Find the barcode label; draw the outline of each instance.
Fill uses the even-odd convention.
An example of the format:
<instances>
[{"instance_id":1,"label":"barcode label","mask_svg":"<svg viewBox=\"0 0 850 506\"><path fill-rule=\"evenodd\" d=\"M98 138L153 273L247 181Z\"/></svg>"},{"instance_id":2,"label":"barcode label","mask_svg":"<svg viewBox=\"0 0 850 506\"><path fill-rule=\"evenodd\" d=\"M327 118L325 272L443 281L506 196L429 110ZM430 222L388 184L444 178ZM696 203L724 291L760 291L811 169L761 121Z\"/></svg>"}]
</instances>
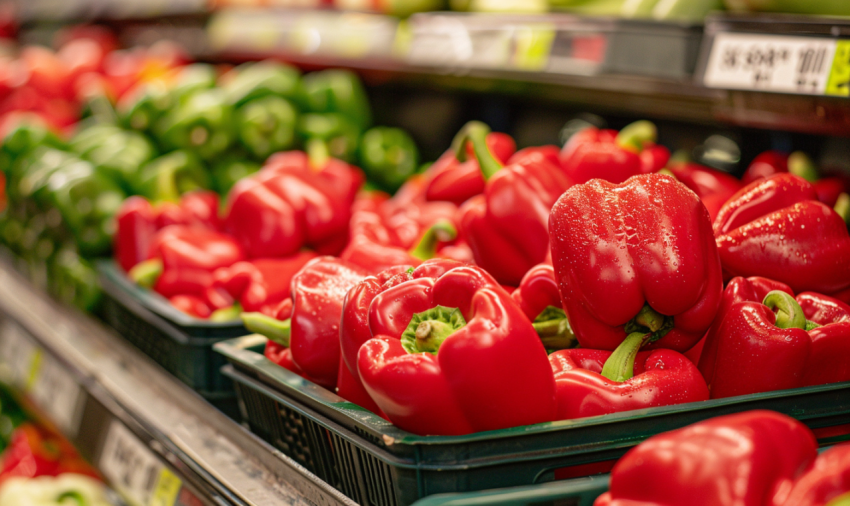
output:
<instances>
[{"instance_id":1,"label":"barcode label","mask_svg":"<svg viewBox=\"0 0 850 506\"><path fill-rule=\"evenodd\" d=\"M112 486L134 506L173 506L178 495L182 482L160 462L154 453L120 422L114 421L109 428L100 461L99 467Z\"/></svg>"},{"instance_id":2,"label":"barcode label","mask_svg":"<svg viewBox=\"0 0 850 506\"><path fill-rule=\"evenodd\" d=\"M707 87L822 95L826 93L838 41L829 39L806 37L776 36L734 33L719 33L715 36L704 77L704 83Z\"/></svg>"},{"instance_id":3,"label":"barcode label","mask_svg":"<svg viewBox=\"0 0 850 506\"><path fill-rule=\"evenodd\" d=\"M77 433L80 424L82 390L73 377L63 366L48 354L44 353L42 349L37 349L33 355L31 375L34 379L28 393L30 397L64 434L69 437L74 437Z\"/></svg>"}]
</instances>

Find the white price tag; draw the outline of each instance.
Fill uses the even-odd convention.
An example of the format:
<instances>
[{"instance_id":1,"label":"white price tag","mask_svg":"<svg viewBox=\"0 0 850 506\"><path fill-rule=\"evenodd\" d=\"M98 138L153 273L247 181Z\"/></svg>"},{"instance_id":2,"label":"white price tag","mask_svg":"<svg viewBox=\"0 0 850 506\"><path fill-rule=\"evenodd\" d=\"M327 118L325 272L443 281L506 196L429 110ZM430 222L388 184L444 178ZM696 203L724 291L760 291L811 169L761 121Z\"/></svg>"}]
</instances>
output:
<instances>
[{"instance_id":1,"label":"white price tag","mask_svg":"<svg viewBox=\"0 0 850 506\"><path fill-rule=\"evenodd\" d=\"M822 95L827 87L837 44L837 40L809 37L778 36L736 33L718 33L714 39L704 77L704 84L708 87Z\"/></svg>"},{"instance_id":2,"label":"white price tag","mask_svg":"<svg viewBox=\"0 0 850 506\"><path fill-rule=\"evenodd\" d=\"M7 368L11 376L10 380L18 387L26 389L33 381L31 374L33 362L37 348L36 344L27 336L25 331L12 321L6 319L0 328L0 359Z\"/></svg>"},{"instance_id":3,"label":"white price tag","mask_svg":"<svg viewBox=\"0 0 850 506\"><path fill-rule=\"evenodd\" d=\"M182 482L162 464L152 451L145 445L127 428L121 422L113 421L107 434L104 448L99 461L99 467L112 486L134 506L173 506L176 501Z\"/></svg>"},{"instance_id":4,"label":"white price tag","mask_svg":"<svg viewBox=\"0 0 850 506\"><path fill-rule=\"evenodd\" d=\"M70 373L58 362L40 349L35 352L32 363L32 375L34 379L29 392L30 397L64 434L70 437L74 437L79 427L81 412L81 388Z\"/></svg>"}]
</instances>

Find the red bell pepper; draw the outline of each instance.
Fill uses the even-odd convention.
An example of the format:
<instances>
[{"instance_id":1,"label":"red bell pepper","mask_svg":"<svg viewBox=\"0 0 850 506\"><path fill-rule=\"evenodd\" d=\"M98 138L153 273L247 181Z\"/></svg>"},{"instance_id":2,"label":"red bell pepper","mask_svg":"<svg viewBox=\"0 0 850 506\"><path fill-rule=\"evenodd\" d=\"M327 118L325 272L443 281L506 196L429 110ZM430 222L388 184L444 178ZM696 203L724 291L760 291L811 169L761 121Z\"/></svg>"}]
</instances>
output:
<instances>
[{"instance_id":1,"label":"red bell pepper","mask_svg":"<svg viewBox=\"0 0 850 506\"><path fill-rule=\"evenodd\" d=\"M572 349L556 351L549 356L556 383L559 420L579 418L653 407L708 400L709 392L704 379L695 365L682 355L674 351L666 349L640 352L633 348L627 355L619 355L615 352L584 349ZM639 334L633 346L640 346Z\"/></svg>"},{"instance_id":2,"label":"red bell pepper","mask_svg":"<svg viewBox=\"0 0 850 506\"><path fill-rule=\"evenodd\" d=\"M506 160L505 165L536 163L542 158L552 165L560 166L560 148L554 145L545 145L543 146L528 147L517 151ZM501 163L502 158L501 155L497 153L488 141L487 146ZM474 149L469 144L468 157L471 158L475 157Z\"/></svg>"},{"instance_id":3,"label":"red bell pepper","mask_svg":"<svg viewBox=\"0 0 850 506\"><path fill-rule=\"evenodd\" d=\"M533 322L533 326L547 350L555 350L571 348L577 345L576 338L570 327L569 321L563 309L557 282L552 264L543 263L533 267L527 272L516 289L512 292L511 296L529 320Z\"/></svg>"},{"instance_id":4,"label":"red bell pepper","mask_svg":"<svg viewBox=\"0 0 850 506\"><path fill-rule=\"evenodd\" d=\"M478 128L484 124L473 120L463 127L454 140L451 148L442 155L425 173L426 182L423 189L426 199L430 201L450 201L458 206L470 198L483 192L486 183L477 163L472 156L470 147L466 143L466 132L471 128ZM486 144L501 163L505 163L516 151L515 140L506 134L494 132L486 135ZM469 156L470 160L462 161L458 158L465 154Z\"/></svg>"},{"instance_id":5,"label":"red bell pepper","mask_svg":"<svg viewBox=\"0 0 850 506\"><path fill-rule=\"evenodd\" d=\"M798 479L782 504L782 506L846 506L850 501L850 445L842 444L828 450L819 455L810 469Z\"/></svg>"},{"instance_id":6,"label":"red bell pepper","mask_svg":"<svg viewBox=\"0 0 850 506\"><path fill-rule=\"evenodd\" d=\"M454 226L448 221L441 221L434 224L424 232L418 244L409 250L398 246L379 243L366 236L355 236L344 251L340 254L340 258L372 273L380 272L391 267L399 265L407 265L416 266L428 259L438 257L438 245L447 243L456 239L457 232Z\"/></svg>"},{"instance_id":7,"label":"red bell pepper","mask_svg":"<svg viewBox=\"0 0 850 506\"><path fill-rule=\"evenodd\" d=\"M645 174L654 173L666 167L671 157L670 150L664 146L655 144L649 144L644 146L639 155L641 160L641 172Z\"/></svg>"},{"instance_id":8,"label":"red bell pepper","mask_svg":"<svg viewBox=\"0 0 850 506\"><path fill-rule=\"evenodd\" d=\"M750 164L743 175L741 181L743 185L748 185L756 180L772 176L781 173L788 173L788 162L789 154L772 150L763 152L756 156Z\"/></svg>"},{"instance_id":9,"label":"red bell pepper","mask_svg":"<svg viewBox=\"0 0 850 506\"><path fill-rule=\"evenodd\" d=\"M115 257L124 270L129 272L135 265L148 258L154 237L158 231L170 225L176 225L213 230L220 230L220 222L218 215L219 200L216 193L208 191L193 191L183 195L178 203L164 202L153 204L142 197L133 196L126 199L116 215L117 227L114 242Z\"/></svg>"},{"instance_id":10,"label":"red bell pepper","mask_svg":"<svg viewBox=\"0 0 850 506\"><path fill-rule=\"evenodd\" d=\"M489 272L501 283L515 287L528 270L545 259L549 252L549 237L548 226L549 212L555 202L572 184L560 167L549 162L541 152L523 158L523 164L514 164L503 167L484 142L489 129L482 123L466 131L473 146L479 166L487 181L483 195L475 196L464 204L459 211L462 235L472 250L475 263Z\"/></svg>"},{"instance_id":11,"label":"red bell pepper","mask_svg":"<svg viewBox=\"0 0 850 506\"><path fill-rule=\"evenodd\" d=\"M714 220L722 206L743 187L740 181L732 175L693 163L681 163L671 165L667 170L679 181L696 193L707 209L712 220Z\"/></svg>"},{"instance_id":12,"label":"red bell pepper","mask_svg":"<svg viewBox=\"0 0 850 506\"><path fill-rule=\"evenodd\" d=\"M555 417L555 384L544 348L530 323L510 297L491 276L479 268L448 260L429 260L411 271L393 276L381 287L377 278L368 278L348 294L343 315L342 343L347 365L355 361L350 356L355 348L358 374L370 395L393 423L406 430L419 434L462 434L549 421ZM369 339L358 347L363 338Z\"/></svg>"},{"instance_id":13,"label":"red bell pepper","mask_svg":"<svg viewBox=\"0 0 850 506\"><path fill-rule=\"evenodd\" d=\"M0 468L0 483L12 477L34 478L41 476L56 476L66 473L82 474L94 478L99 478L98 472L82 459L74 447L64 439L30 423L24 423L16 428L12 434L8 445L3 453Z\"/></svg>"},{"instance_id":14,"label":"red bell pepper","mask_svg":"<svg viewBox=\"0 0 850 506\"><path fill-rule=\"evenodd\" d=\"M247 329L264 335L276 343L290 350L292 360L307 378L327 388L333 389L336 385L340 358L340 317L345 296L349 289L363 279L368 273L337 258L329 257L320 257L310 261L292 278L291 291L292 302L283 301L273 317L260 313L243 313L242 317Z\"/></svg>"},{"instance_id":15,"label":"red bell pepper","mask_svg":"<svg viewBox=\"0 0 850 506\"><path fill-rule=\"evenodd\" d=\"M694 346L712 323L722 295L721 270L708 213L695 194L669 176L649 174L636 176L619 185L597 180L570 188L553 207L549 222L553 262L565 310L581 346L590 349L613 350L622 343L627 334L638 331L651 332L651 348L668 348L683 352Z\"/></svg>"},{"instance_id":16,"label":"red bell pepper","mask_svg":"<svg viewBox=\"0 0 850 506\"><path fill-rule=\"evenodd\" d=\"M812 290L824 293L832 293L850 287L850 239L845 222L834 210L816 201L815 190L809 182L791 174L779 174L754 182L744 188L722 207L713 225L725 276L764 276L787 284L796 291Z\"/></svg>"},{"instance_id":17,"label":"red bell pepper","mask_svg":"<svg viewBox=\"0 0 850 506\"><path fill-rule=\"evenodd\" d=\"M168 299L172 306L185 313L196 318L203 319L210 318L213 312L209 305L201 297L194 295L182 293L177 295L172 296ZM203 282L198 283L203 285Z\"/></svg>"},{"instance_id":18,"label":"red bell pepper","mask_svg":"<svg viewBox=\"0 0 850 506\"><path fill-rule=\"evenodd\" d=\"M621 183L633 176L644 173L644 165L651 170L661 160L655 160L655 152L644 162L639 155L645 146L652 146L656 137L656 127L648 121L641 121L630 124L618 133L612 130L600 130L592 126L573 135L564 146L559 157L565 173L574 183L584 183L596 178L615 183Z\"/></svg>"},{"instance_id":19,"label":"red bell pepper","mask_svg":"<svg viewBox=\"0 0 850 506\"><path fill-rule=\"evenodd\" d=\"M850 191L850 187L845 179L841 177L828 177L815 181L813 184L819 201L830 207L835 207L841 194Z\"/></svg>"},{"instance_id":20,"label":"red bell pepper","mask_svg":"<svg viewBox=\"0 0 850 506\"><path fill-rule=\"evenodd\" d=\"M202 296L212 284L212 272L219 268L229 266L246 258L239 244L231 237L215 231L176 225L167 227L161 230L154 236L147 260L136 265L128 273L129 277L141 286L152 287L159 293L167 297L183 294Z\"/></svg>"},{"instance_id":21,"label":"red bell pepper","mask_svg":"<svg viewBox=\"0 0 850 506\"><path fill-rule=\"evenodd\" d=\"M251 258L287 256L306 246L324 254L337 254L345 246L352 205L356 194L363 181L363 177L359 170L335 159L330 159L319 169L314 169L304 152L288 152L272 156L261 171L237 183L229 193L224 222L225 229L241 243Z\"/></svg>"},{"instance_id":22,"label":"red bell pepper","mask_svg":"<svg viewBox=\"0 0 850 506\"><path fill-rule=\"evenodd\" d=\"M832 297L811 292L805 292L797 295L796 300L802 309L807 321L807 328L812 344L800 386L808 386L850 381L850 364L847 358L850 353L850 306Z\"/></svg>"},{"instance_id":23,"label":"red bell pepper","mask_svg":"<svg viewBox=\"0 0 850 506\"><path fill-rule=\"evenodd\" d=\"M214 272L210 292L207 296L207 300L219 300L213 305L219 310L237 302L240 309L246 312L269 312L283 300L290 297L292 279L306 263L316 257L315 253L308 251L302 251L290 257L267 259L260 259L238 262L230 266L218 269Z\"/></svg>"},{"instance_id":24,"label":"red bell pepper","mask_svg":"<svg viewBox=\"0 0 850 506\"><path fill-rule=\"evenodd\" d=\"M787 416L768 411L751 411L716 418L652 437L631 450L615 465L611 474L610 489L596 500L593 506L665 506L672 505L707 506L798 506L800 503L785 503L784 499L800 476L810 467L817 457L817 443L813 434L801 423Z\"/></svg>"},{"instance_id":25,"label":"red bell pepper","mask_svg":"<svg viewBox=\"0 0 850 506\"><path fill-rule=\"evenodd\" d=\"M766 278L758 277L745 278L741 277L735 277L729 281L725 289L713 323L705 337L701 340L699 344L687 352L686 356L694 362L699 364L701 371L706 378L713 377L713 368L716 360L718 339L717 333L721 324L725 318L733 304L740 302L762 302L769 292L779 290L793 295L793 290L786 285ZM701 362L701 357L705 357L705 362ZM706 343L713 343L707 347Z\"/></svg>"}]
</instances>

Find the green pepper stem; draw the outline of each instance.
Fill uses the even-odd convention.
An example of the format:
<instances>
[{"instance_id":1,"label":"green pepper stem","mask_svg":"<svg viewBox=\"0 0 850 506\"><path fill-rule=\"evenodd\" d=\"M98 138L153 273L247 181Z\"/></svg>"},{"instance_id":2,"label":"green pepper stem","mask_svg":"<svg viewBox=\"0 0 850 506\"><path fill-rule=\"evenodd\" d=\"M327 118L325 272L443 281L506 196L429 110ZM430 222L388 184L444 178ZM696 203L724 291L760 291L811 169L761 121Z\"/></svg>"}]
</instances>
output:
<instances>
[{"instance_id":1,"label":"green pepper stem","mask_svg":"<svg viewBox=\"0 0 850 506\"><path fill-rule=\"evenodd\" d=\"M611 381L620 382L624 382L630 379L634 376L634 364L638 353L641 347L648 342L652 334L650 333L632 332L625 339L609 357L606 361L600 374Z\"/></svg>"},{"instance_id":2,"label":"green pepper stem","mask_svg":"<svg viewBox=\"0 0 850 506\"><path fill-rule=\"evenodd\" d=\"M789 155L787 163L789 172L810 182L816 182L819 178L817 168L811 159L804 153L800 151L796 151Z\"/></svg>"},{"instance_id":3,"label":"green pepper stem","mask_svg":"<svg viewBox=\"0 0 850 506\"><path fill-rule=\"evenodd\" d=\"M643 149L646 142L655 142L657 139L657 128L652 122L645 120L641 120L630 124L623 128L618 134L616 138L616 144L622 148L640 153Z\"/></svg>"},{"instance_id":4,"label":"green pepper stem","mask_svg":"<svg viewBox=\"0 0 850 506\"><path fill-rule=\"evenodd\" d=\"M150 259L139 263L132 268L128 273L128 277L135 283L140 286L146 288L152 288L156 283L162 273L164 268L162 260L158 259Z\"/></svg>"},{"instance_id":5,"label":"green pepper stem","mask_svg":"<svg viewBox=\"0 0 850 506\"><path fill-rule=\"evenodd\" d=\"M291 320L279 320L258 312L241 313L242 321L248 331L265 336L270 340L287 348L290 346L290 342Z\"/></svg>"},{"instance_id":6,"label":"green pepper stem","mask_svg":"<svg viewBox=\"0 0 850 506\"><path fill-rule=\"evenodd\" d=\"M436 257L437 247L440 242L445 242L454 240L457 236L457 230L450 221L442 220L435 223L425 231L417 245L408 252L411 256L423 261Z\"/></svg>"},{"instance_id":7,"label":"green pepper stem","mask_svg":"<svg viewBox=\"0 0 850 506\"><path fill-rule=\"evenodd\" d=\"M325 167L331 157L329 147L326 141L316 137L307 140L305 144L305 150L308 156L310 166L315 170L319 171Z\"/></svg>"},{"instance_id":8,"label":"green pepper stem","mask_svg":"<svg viewBox=\"0 0 850 506\"><path fill-rule=\"evenodd\" d=\"M479 121L470 121L461 129L455 137L452 143L452 148L458 160L462 162L466 160L466 146L468 142L471 144L480 168L485 180L489 179L504 167L499 160L492 154L487 144L487 136L491 131L488 125Z\"/></svg>"},{"instance_id":9,"label":"green pepper stem","mask_svg":"<svg viewBox=\"0 0 850 506\"><path fill-rule=\"evenodd\" d=\"M156 176L156 202L172 202L177 203L180 199L180 191L178 187L177 176L178 169L176 165L159 170Z\"/></svg>"},{"instance_id":10,"label":"green pepper stem","mask_svg":"<svg viewBox=\"0 0 850 506\"><path fill-rule=\"evenodd\" d=\"M403 348L410 354L426 352L436 354L444 341L455 332L466 325L466 321L458 308L450 308L442 306L437 306L428 310L414 314L400 339Z\"/></svg>"},{"instance_id":11,"label":"green pepper stem","mask_svg":"<svg viewBox=\"0 0 850 506\"><path fill-rule=\"evenodd\" d=\"M767 294L762 303L776 313L776 327L783 329L794 328L805 329L807 321L801 307L791 295L779 290L773 290Z\"/></svg>"},{"instance_id":12,"label":"green pepper stem","mask_svg":"<svg viewBox=\"0 0 850 506\"><path fill-rule=\"evenodd\" d=\"M661 168L657 173L657 174L662 175L666 175L671 177L676 178L675 175L670 169L666 168Z\"/></svg>"},{"instance_id":13,"label":"green pepper stem","mask_svg":"<svg viewBox=\"0 0 850 506\"><path fill-rule=\"evenodd\" d=\"M834 207L835 212L844 220L846 224L850 225L850 196L846 193L841 193L838 198Z\"/></svg>"},{"instance_id":14,"label":"green pepper stem","mask_svg":"<svg viewBox=\"0 0 850 506\"><path fill-rule=\"evenodd\" d=\"M243 310L239 303L236 303L228 307L221 308L216 310L210 315L209 320L213 322L230 322L235 320L239 320Z\"/></svg>"},{"instance_id":15,"label":"green pepper stem","mask_svg":"<svg viewBox=\"0 0 850 506\"><path fill-rule=\"evenodd\" d=\"M805 329L807 332L819 327L821 327L821 325L809 320L806 320Z\"/></svg>"},{"instance_id":16,"label":"green pepper stem","mask_svg":"<svg viewBox=\"0 0 850 506\"><path fill-rule=\"evenodd\" d=\"M552 306L547 306L535 319L532 325L543 343L545 349L550 350L556 350L574 348L577 344L577 340L570 326L570 324L565 312L560 308Z\"/></svg>"}]
</instances>

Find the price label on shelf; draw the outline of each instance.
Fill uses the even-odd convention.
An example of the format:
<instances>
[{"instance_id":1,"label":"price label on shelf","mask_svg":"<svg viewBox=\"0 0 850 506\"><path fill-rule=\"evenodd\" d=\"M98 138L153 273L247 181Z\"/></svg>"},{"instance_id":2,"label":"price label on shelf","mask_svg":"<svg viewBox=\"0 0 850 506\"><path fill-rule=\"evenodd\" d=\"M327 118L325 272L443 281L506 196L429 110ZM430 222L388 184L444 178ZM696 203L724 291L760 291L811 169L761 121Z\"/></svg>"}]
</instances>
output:
<instances>
[{"instance_id":1,"label":"price label on shelf","mask_svg":"<svg viewBox=\"0 0 850 506\"><path fill-rule=\"evenodd\" d=\"M34 379L31 374L33 362L37 348L36 344L31 340L20 326L9 320L5 320L0 328L0 359L11 376L9 380L17 386L24 389L31 385Z\"/></svg>"},{"instance_id":2,"label":"price label on shelf","mask_svg":"<svg viewBox=\"0 0 850 506\"><path fill-rule=\"evenodd\" d=\"M704 83L706 87L767 91L802 94L822 95L826 93L838 44L838 40L810 37L781 36L735 33L719 33L715 36L704 75Z\"/></svg>"},{"instance_id":3,"label":"price label on shelf","mask_svg":"<svg viewBox=\"0 0 850 506\"><path fill-rule=\"evenodd\" d=\"M33 355L30 375L32 382L28 390L30 397L58 428L71 437L75 436L79 427L81 412L82 389L70 372L61 364L41 349L36 349Z\"/></svg>"},{"instance_id":4,"label":"price label on shelf","mask_svg":"<svg viewBox=\"0 0 850 506\"><path fill-rule=\"evenodd\" d=\"M99 468L108 479L111 485L134 506L174 506L183 482L164 466L153 452L144 444L121 422L113 421L108 431L103 451L99 460Z\"/></svg>"}]
</instances>

